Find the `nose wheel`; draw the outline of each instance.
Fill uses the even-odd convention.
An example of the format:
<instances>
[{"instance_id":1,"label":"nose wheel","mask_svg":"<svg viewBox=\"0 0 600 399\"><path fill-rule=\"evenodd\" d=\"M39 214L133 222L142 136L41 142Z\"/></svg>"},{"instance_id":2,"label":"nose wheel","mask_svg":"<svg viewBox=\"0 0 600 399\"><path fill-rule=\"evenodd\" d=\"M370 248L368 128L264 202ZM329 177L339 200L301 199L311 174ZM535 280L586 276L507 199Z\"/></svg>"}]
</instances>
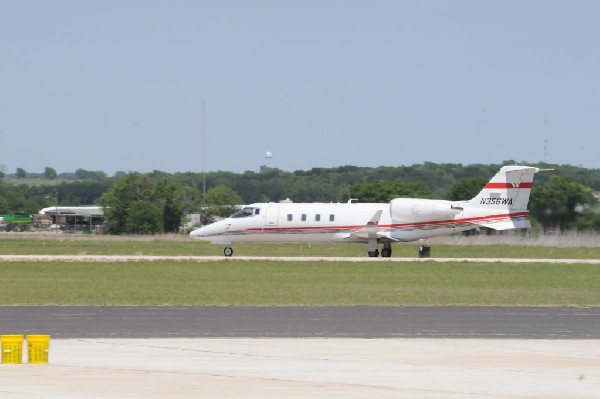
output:
<instances>
[{"instance_id":1,"label":"nose wheel","mask_svg":"<svg viewBox=\"0 0 600 399\"><path fill-rule=\"evenodd\" d=\"M233 254L233 249L229 246L224 249L224 255L227 257L231 257Z\"/></svg>"}]
</instances>

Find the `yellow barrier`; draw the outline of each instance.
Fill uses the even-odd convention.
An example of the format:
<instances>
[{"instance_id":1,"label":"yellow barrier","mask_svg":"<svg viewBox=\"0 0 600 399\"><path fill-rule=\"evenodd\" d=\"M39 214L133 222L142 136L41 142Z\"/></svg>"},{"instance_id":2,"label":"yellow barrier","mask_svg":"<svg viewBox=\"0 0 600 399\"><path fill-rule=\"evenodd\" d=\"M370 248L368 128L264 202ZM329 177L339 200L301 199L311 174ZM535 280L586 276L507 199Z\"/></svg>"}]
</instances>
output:
<instances>
[{"instance_id":1,"label":"yellow barrier","mask_svg":"<svg viewBox=\"0 0 600 399\"><path fill-rule=\"evenodd\" d=\"M22 358L23 342L24 338L23 335L1 335L0 339L2 355L2 363L9 364L22 364Z\"/></svg>"},{"instance_id":2,"label":"yellow barrier","mask_svg":"<svg viewBox=\"0 0 600 399\"><path fill-rule=\"evenodd\" d=\"M28 363L33 364L44 364L48 363L49 346L50 336L48 335L27 335L28 351Z\"/></svg>"}]
</instances>

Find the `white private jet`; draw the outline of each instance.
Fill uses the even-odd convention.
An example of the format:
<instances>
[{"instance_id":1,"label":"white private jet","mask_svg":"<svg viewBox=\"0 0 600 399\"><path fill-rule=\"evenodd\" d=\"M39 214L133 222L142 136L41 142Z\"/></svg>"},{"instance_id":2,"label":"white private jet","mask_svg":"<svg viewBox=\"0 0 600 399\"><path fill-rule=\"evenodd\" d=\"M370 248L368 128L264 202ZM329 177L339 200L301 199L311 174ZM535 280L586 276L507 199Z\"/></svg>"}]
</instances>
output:
<instances>
[{"instance_id":1,"label":"white private jet","mask_svg":"<svg viewBox=\"0 0 600 399\"><path fill-rule=\"evenodd\" d=\"M196 229L190 233L191 238L227 245L224 251L225 256L230 256L234 253L230 245L234 242L267 242L334 243L343 242L368 244L368 255L375 258L380 255L378 244L382 244L381 257L392 256L392 243L413 241L441 235L448 235L480 227L502 230L525 228L529 227L527 207L534 175L542 169L526 166L503 166L474 199L463 201L403 198L397 198L388 203L289 203L256 203L245 206L228 218Z\"/></svg>"}]
</instances>

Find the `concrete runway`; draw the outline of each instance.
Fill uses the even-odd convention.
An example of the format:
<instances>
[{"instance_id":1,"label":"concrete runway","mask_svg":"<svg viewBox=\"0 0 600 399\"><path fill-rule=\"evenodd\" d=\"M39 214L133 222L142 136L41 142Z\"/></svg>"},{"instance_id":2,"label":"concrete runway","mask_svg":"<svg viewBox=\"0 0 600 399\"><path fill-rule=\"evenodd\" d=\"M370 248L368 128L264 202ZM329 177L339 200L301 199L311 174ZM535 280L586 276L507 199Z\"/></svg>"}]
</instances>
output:
<instances>
[{"instance_id":1,"label":"concrete runway","mask_svg":"<svg viewBox=\"0 0 600 399\"><path fill-rule=\"evenodd\" d=\"M49 365L0 365L0 397L4 399L69 399L258 398L413 398L417 399L498 398L598 398L600 390L600 345L598 340L547 340L347 339L88 339L84 340L54 340L51 344Z\"/></svg>"}]
</instances>

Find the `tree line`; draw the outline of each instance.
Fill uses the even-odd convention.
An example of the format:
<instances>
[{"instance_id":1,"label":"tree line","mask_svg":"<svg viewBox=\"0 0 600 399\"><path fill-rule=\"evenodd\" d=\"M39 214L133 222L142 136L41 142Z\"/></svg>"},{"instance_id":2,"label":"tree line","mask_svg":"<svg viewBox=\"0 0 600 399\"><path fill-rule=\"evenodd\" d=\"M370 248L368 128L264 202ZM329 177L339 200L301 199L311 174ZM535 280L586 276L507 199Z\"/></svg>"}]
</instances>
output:
<instances>
[{"instance_id":1,"label":"tree line","mask_svg":"<svg viewBox=\"0 0 600 399\"><path fill-rule=\"evenodd\" d=\"M46 166L43 173L28 172L24 169L20 167L17 168L14 174L7 175L1 172L0 173L0 179L6 176L18 179L24 179L29 178L54 180L59 179L69 180L102 179L107 177L107 173L100 171L90 171L83 169L78 169L73 173L64 173L58 174L55 168ZM116 172L115 177L121 176L125 174L125 172Z\"/></svg>"},{"instance_id":2,"label":"tree line","mask_svg":"<svg viewBox=\"0 0 600 399\"><path fill-rule=\"evenodd\" d=\"M231 213L235 205L259 202L275 202L289 198L295 202L345 202L351 198L363 202L387 202L396 197L407 197L461 200L473 198L502 165L517 164L512 160L499 164L446 164L428 163L394 167L367 167L345 166L334 168L318 168L288 172L264 166L258 172L248 171L241 173L217 171L204 174L191 172L169 173L156 170L149 173L119 173L112 178L101 172L93 172L77 169L75 181L68 178L62 179L46 167L46 178L54 181L55 185L19 184L17 180L9 185L0 180L0 214L21 211L37 213L41 208L56 205L83 205L100 204L104 207L110 233L152 233L177 231L186 213L202 213L206 220ZM543 229L561 229L600 230L597 201L594 192L600 190L600 171L567 165L535 164L539 168L551 168L555 171L536 174L531 196L530 213L533 223Z\"/></svg>"}]
</instances>

